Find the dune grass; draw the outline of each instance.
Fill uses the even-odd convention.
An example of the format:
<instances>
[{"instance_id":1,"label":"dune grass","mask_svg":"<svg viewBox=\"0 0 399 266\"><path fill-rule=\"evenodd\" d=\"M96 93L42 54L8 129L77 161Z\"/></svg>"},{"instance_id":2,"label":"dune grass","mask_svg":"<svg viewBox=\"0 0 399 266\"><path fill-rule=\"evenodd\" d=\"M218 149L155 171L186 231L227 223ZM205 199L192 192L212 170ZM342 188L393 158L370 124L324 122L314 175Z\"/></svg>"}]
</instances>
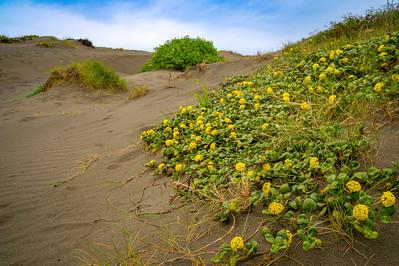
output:
<instances>
[{"instance_id":1,"label":"dune grass","mask_svg":"<svg viewBox=\"0 0 399 266\"><path fill-rule=\"evenodd\" d=\"M344 16L342 21L336 22L331 22L330 26L325 30L317 33L297 43L291 44L287 44L285 50L291 48L300 48L304 51L309 52L315 51L321 48L326 49L333 49L351 42L369 39L375 37L380 37L398 30L399 28L399 4L391 4L379 9L369 9L364 16L360 16L348 15Z\"/></svg>"},{"instance_id":2,"label":"dune grass","mask_svg":"<svg viewBox=\"0 0 399 266\"><path fill-rule=\"evenodd\" d=\"M112 92L117 91L127 91L127 85L125 81L113 70L100 63L93 61L85 61L78 63L73 63L65 67L57 67L52 69L50 76L44 85L44 91L51 89L54 85L58 85L64 83L70 83L77 84L88 89L108 91Z\"/></svg>"}]
</instances>

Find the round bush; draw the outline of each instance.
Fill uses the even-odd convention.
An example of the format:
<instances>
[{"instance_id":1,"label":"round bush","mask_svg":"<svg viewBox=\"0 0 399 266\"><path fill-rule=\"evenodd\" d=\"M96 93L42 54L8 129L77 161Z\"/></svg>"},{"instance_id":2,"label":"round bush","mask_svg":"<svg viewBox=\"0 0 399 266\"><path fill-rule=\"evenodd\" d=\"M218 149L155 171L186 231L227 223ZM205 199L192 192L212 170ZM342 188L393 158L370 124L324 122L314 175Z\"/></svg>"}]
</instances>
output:
<instances>
[{"instance_id":1,"label":"round bush","mask_svg":"<svg viewBox=\"0 0 399 266\"><path fill-rule=\"evenodd\" d=\"M162 69L179 70L184 70L191 66L197 65L201 63L211 63L221 61L221 57L218 56L217 51L212 42L201 38L191 38L188 36L181 38L176 38L169 40L164 44L156 47L154 52L150 61L143 66L142 71L158 70Z\"/></svg>"}]
</instances>

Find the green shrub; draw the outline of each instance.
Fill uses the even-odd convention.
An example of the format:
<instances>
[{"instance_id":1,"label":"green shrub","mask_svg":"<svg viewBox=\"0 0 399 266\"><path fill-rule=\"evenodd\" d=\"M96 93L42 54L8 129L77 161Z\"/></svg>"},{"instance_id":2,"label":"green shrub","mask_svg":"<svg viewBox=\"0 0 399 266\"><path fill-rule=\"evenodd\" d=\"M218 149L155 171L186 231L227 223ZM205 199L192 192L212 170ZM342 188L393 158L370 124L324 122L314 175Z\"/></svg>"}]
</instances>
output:
<instances>
[{"instance_id":1,"label":"green shrub","mask_svg":"<svg viewBox=\"0 0 399 266\"><path fill-rule=\"evenodd\" d=\"M184 36L186 37L169 40L164 44L156 48L151 60L142 67L142 71L158 70L162 69L179 70L184 70L191 66L194 66L201 63L211 63L223 60L218 56L217 51L212 42L201 38L191 38L188 36Z\"/></svg>"},{"instance_id":2,"label":"green shrub","mask_svg":"<svg viewBox=\"0 0 399 266\"><path fill-rule=\"evenodd\" d=\"M4 35L0 35L0 43L10 43L12 42L12 38L8 37Z\"/></svg>"},{"instance_id":3,"label":"green shrub","mask_svg":"<svg viewBox=\"0 0 399 266\"><path fill-rule=\"evenodd\" d=\"M89 48L94 48L94 47L93 43L88 39L86 38L84 39L78 39L77 41L83 45L84 46L91 47Z\"/></svg>"},{"instance_id":4,"label":"green shrub","mask_svg":"<svg viewBox=\"0 0 399 266\"><path fill-rule=\"evenodd\" d=\"M55 68L51 70L51 74L50 76L44 85L44 92L56 85L67 82L68 83L74 83L78 84L83 87L91 89L102 90L108 90L113 91L117 90L122 91L127 91L127 85L125 81L113 70L97 62L93 61L85 61L80 63L73 63L63 68Z\"/></svg>"}]
</instances>

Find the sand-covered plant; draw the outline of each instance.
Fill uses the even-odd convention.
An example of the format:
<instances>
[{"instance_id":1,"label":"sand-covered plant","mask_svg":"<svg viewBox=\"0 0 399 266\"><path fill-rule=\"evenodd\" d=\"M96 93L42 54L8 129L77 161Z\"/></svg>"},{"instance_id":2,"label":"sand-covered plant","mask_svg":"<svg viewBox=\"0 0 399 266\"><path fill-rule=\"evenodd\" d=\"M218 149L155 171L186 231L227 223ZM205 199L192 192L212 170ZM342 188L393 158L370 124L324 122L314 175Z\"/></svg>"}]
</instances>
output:
<instances>
[{"instance_id":1,"label":"sand-covered plant","mask_svg":"<svg viewBox=\"0 0 399 266\"><path fill-rule=\"evenodd\" d=\"M212 42L201 38L191 38L188 36L181 38L176 38L169 40L165 43L155 48L155 50L150 61L143 66L142 71L161 70L161 69L174 70L184 70L191 66L194 66L203 63L211 63L221 61L221 59L218 55L217 51Z\"/></svg>"},{"instance_id":2,"label":"sand-covered plant","mask_svg":"<svg viewBox=\"0 0 399 266\"><path fill-rule=\"evenodd\" d=\"M100 63L93 61L85 61L78 63L73 63L65 67L57 67L52 69L50 76L47 80L43 86L45 91L50 90L53 86L65 83L69 83L76 84L83 87L90 89L98 90L115 91L127 91L127 84L115 71L108 67Z\"/></svg>"},{"instance_id":3,"label":"sand-covered plant","mask_svg":"<svg viewBox=\"0 0 399 266\"><path fill-rule=\"evenodd\" d=\"M333 50L321 50L311 53L302 53L300 49L289 49L280 57L251 77L237 77L229 79L196 106L180 107L176 116L165 119L157 126L142 133L141 137L150 151L160 151L164 156L164 161L150 163L157 175L171 175L177 182L188 184L180 187L179 194L185 197L196 196L216 207L218 220L228 222L231 217L245 211L263 209L264 226L259 232L269 246L270 253L275 254L287 249L293 241L300 241L305 251L323 244L318 235L321 231L334 232L347 239L352 239L356 230L368 239L376 239L378 235L377 223L388 223L395 210L396 194L399 188L399 182L395 168L380 169L372 166L370 150L374 147L374 134L378 128L373 122L376 118L389 120L398 111L399 97L399 32L381 37L348 44ZM237 235L230 243L223 244L213 261L234 264L257 253L257 244Z\"/></svg>"}]
</instances>

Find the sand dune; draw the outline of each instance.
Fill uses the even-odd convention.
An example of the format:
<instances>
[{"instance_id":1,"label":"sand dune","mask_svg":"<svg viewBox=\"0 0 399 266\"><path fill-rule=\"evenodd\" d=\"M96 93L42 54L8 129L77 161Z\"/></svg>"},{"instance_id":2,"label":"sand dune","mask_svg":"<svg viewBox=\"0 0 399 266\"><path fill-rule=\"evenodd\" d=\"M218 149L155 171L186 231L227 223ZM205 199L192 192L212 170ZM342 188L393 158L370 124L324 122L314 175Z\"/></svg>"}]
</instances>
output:
<instances>
[{"instance_id":1,"label":"sand dune","mask_svg":"<svg viewBox=\"0 0 399 266\"><path fill-rule=\"evenodd\" d=\"M132 207L130 199L139 198L144 187L160 181L147 173L140 177L149 155L141 151L141 146L137 145L139 133L183 105L194 103L193 93L199 89L198 80L213 88L227 77L250 72L262 65L252 58L205 66L201 69L193 69L184 74L177 72L171 73L172 81L168 82L170 73L166 71L137 74L140 66L150 58L146 52L85 48L74 49L58 48L42 48L29 44L9 44L0 46L0 115L1 119L0 132L0 257L3 265L72 265L77 263L76 248L82 248L94 241L108 241L119 237L118 225L123 220L113 206L126 210ZM95 59L117 70L128 82L147 86L149 93L145 96L128 102L125 95L116 94L109 96L96 92L90 92L74 86L62 86L32 98L25 98L26 93L48 78L48 68L85 59ZM146 202L157 207L168 206L168 193L158 193L163 188L155 187L157 197L145 197ZM134 177L134 182L124 183ZM133 227L141 225L131 222Z\"/></svg>"}]
</instances>

